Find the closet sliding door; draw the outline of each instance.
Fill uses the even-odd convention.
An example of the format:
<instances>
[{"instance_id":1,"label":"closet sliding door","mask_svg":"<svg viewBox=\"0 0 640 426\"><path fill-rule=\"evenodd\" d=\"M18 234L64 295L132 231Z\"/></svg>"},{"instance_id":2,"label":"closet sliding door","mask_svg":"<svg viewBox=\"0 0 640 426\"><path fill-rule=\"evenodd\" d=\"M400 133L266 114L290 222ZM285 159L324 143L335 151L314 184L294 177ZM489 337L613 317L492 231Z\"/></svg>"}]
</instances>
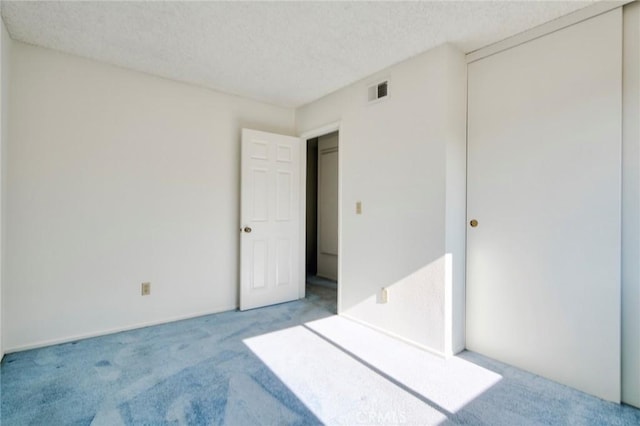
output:
<instances>
[{"instance_id":1,"label":"closet sliding door","mask_svg":"<svg viewBox=\"0 0 640 426\"><path fill-rule=\"evenodd\" d=\"M622 9L617 9L469 64L468 111L467 348L611 401L620 401L621 115Z\"/></svg>"}]
</instances>

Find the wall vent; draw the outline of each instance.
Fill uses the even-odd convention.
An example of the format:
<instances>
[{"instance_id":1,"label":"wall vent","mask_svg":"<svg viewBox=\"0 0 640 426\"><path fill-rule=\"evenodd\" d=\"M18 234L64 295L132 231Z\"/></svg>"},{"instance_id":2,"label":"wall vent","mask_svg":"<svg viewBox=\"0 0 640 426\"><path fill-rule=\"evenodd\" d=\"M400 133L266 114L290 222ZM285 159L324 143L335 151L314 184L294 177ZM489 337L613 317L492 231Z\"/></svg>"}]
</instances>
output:
<instances>
[{"instance_id":1,"label":"wall vent","mask_svg":"<svg viewBox=\"0 0 640 426\"><path fill-rule=\"evenodd\" d=\"M387 97L389 93L389 79L384 80L368 87L368 103L374 102Z\"/></svg>"}]
</instances>

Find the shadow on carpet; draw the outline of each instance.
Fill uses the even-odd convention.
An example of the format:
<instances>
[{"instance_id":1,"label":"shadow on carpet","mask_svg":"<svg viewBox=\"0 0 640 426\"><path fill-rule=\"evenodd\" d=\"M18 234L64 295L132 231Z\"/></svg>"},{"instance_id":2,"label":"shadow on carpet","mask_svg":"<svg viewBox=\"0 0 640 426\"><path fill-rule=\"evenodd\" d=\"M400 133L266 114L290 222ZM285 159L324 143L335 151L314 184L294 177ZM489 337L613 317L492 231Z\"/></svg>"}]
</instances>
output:
<instances>
[{"instance_id":1,"label":"shadow on carpet","mask_svg":"<svg viewBox=\"0 0 640 426\"><path fill-rule=\"evenodd\" d=\"M393 424L414 425L437 424L508 425L570 424L589 425L640 425L640 410L605 401L471 352L445 360L335 314L336 290L327 287L307 286L307 299L243 312L233 311L7 355L2 363L0 380L2 425L313 425L317 424L370 425Z\"/></svg>"}]
</instances>

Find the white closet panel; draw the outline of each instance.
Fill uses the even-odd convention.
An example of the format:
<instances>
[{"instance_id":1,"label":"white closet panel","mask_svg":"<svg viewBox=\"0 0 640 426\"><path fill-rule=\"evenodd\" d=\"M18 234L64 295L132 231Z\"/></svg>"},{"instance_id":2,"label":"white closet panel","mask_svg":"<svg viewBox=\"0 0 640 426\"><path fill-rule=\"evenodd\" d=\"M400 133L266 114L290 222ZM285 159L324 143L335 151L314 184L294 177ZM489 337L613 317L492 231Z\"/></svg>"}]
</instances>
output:
<instances>
[{"instance_id":1,"label":"white closet panel","mask_svg":"<svg viewBox=\"0 0 640 426\"><path fill-rule=\"evenodd\" d=\"M621 117L622 9L612 11L469 64L468 157L467 302L467 348L612 401L620 401ZM479 222L475 228L468 225L473 218Z\"/></svg>"}]
</instances>

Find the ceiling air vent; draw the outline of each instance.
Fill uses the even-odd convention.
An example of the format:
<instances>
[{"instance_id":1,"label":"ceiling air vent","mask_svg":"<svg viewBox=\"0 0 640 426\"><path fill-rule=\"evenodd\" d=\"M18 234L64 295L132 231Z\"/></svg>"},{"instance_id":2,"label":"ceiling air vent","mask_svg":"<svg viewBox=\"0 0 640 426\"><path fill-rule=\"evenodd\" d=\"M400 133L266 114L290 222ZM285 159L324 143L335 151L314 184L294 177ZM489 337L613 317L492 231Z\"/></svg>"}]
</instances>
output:
<instances>
[{"instance_id":1,"label":"ceiling air vent","mask_svg":"<svg viewBox=\"0 0 640 426\"><path fill-rule=\"evenodd\" d=\"M387 97L389 92L389 83L388 79L382 81L368 87L368 102L371 103Z\"/></svg>"}]
</instances>

